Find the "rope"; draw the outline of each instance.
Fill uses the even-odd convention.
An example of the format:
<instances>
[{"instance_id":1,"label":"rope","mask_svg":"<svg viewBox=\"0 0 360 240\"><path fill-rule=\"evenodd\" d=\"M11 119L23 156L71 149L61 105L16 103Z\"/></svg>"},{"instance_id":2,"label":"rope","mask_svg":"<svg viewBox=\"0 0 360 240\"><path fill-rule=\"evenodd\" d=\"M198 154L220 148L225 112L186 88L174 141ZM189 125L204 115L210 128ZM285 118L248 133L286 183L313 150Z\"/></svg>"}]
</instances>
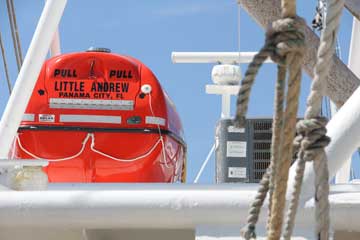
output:
<instances>
[{"instance_id":1,"label":"rope","mask_svg":"<svg viewBox=\"0 0 360 240\"><path fill-rule=\"evenodd\" d=\"M235 123L239 128L245 125L245 116L247 111L250 92L257 73L264 61L269 57L279 65L278 70L278 78L277 82L275 103L276 107L273 125L274 130L273 135L271 163L269 168L263 178L257 195L249 211L248 224L243 232L245 239L256 238L255 225L258 219L260 209L266 196L267 191L271 188L270 193L275 196L271 201L270 207L271 211L268 229L270 239L279 239L281 232L281 228L285 199L286 185L289 165L292 153L292 143L296 120L296 116L298 104L297 101L300 90L301 70L300 66L302 55L304 51L304 34L302 30L305 22L300 18L285 18L275 21L267 31L265 44L249 65L242 82L238 96ZM283 112L283 104L286 68L289 72L287 103L285 114ZM284 136L288 136L286 139L282 139L281 134L284 130ZM283 154L280 163L279 160L280 150ZM288 123L283 130L283 122ZM292 11L290 9L283 14L287 14ZM275 184L269 184L273 179ZM275 173L278 178L275 179Z\"/></svg>"},{"instance_id":2,"label":"rope","mask_svg":"<svg viewBox=\"0 0 360 240\"><path fill-rule=\"evenodd\" d=\"M329 176L326 156L324 150L325 146L329 143L330 139L326 135L326 119L320 117L321 101L323 94L323 88L322 84L327 76L329 71L329 62L333 56L342 9L344 4L344 0L329 0L325 27L322 33L319 47L317 55L317 60L314 72L314 79L311 86L311 90L307 102L307 109L305 115L305 120L299 123L297 127L298 132L302 141L300 143L298 138L296 144L300 146L299 157L294 187L294 191L290 205L291 212L288 215L288 222L284 238L289 240L292 231L294 218L298 204L298 200L300 192L302 180L304 172L305 162L310 160L314 161L315 181L315 201L316 233L317 239L322 240L329 239L329 203L328 199L329 189Z\"/></svg>"},{"instance_id":3,"label":"rope","mask_svg":"<svg viewBox=\"0 0 360 240\"><path fill-rule=\"evenodd\" d=\"M326 135L326 128L327 118L318 116L318 117L301 121L297 125L298 136L294 139L294 147L299 150L298 154L294 187L294 191L292 195L287 216L287 220L283 237L286 240L290 239L293 230L295 217L298 205L305 166L306 161L314 161L314 164L321 161L325 155L324 149L331 140ZM321 164L315 164L321 168L326 167L321 172L319 177L328 179L327 165L325 166ZM321 226L322 236L327 236L328 228L327 224L327 229L323 229L323 226ZM328 183L319 191L327 191L327 195L329 188ZM322 216L317 216L319 220L321 220ZM315 201L319 200L316 195ZM320 239L328 239L328 237L324 238L317 238ZM321 198L325 197L320 195ZM328 219L326 219L328 225ZM321 170L319 169L315 171Z\"/></svg>"},{"instance_id":4,"label":"rope","mask_svg":"<svg viewBox=\"0 0 360 240\"><path fill-rule=\"evenodd\" d=\"M256 224L259 218L261 208L263 204L266 197L267 193L269 190L269 184L271 172L271 167L269 167L263 176L260 182L260 185L258 189L256 194L255 199L251 204L250 209L248 213L249 215L247 219L247 224L241 231L241 236L242 236L247 240L257 239L256 238Z\"/></svg>"},{"instance_id":5,"label":"rope","mask_svg":"<svg viewBox=\"0 0 360 240\"><path fill-rule=\"evenodd\" d=\"M283 216L286 200L286 193L289 169L291 162L293 149L292 144L295 133L294 129L296 124L298 107L298 100L300 91L301 75L301 68L302 56L304 48L304 34L301 32L295 32L298 38L296 51L289 52L286 57L286 61L288 64L288 90L286 98L286 106L283 120L284 124L281 137L281 150L280 148L281 155L276 166L276 177L274 180L274 189L272 201L270 223L269 228L268 239L279 239L281 234L281 229L283 220ZM295 28L300 30L300 25ZM286 23L285 19L280 19Z\"/></svg>"},{"instance_id":6,"label":"rope","mask_svg":"<svg viewBox=\"0 0 360 240\"><path fill-rule=\"evenodd\" d=\"M269 169L270 167L269 188L269 201L268 218L268 222L267 226L269 229L270 223L270 219L272 208L272 198L274 189L274 185L273 183L276 176L276 169L280 168L276 164L276 160L279 159L281 146L282 143L281 138L281 133L283 126L283 122L284 98L285 84L286 72L286 68L280 65L278 67L278 74L276 86L275 101L275 106L276 106L274 119L273 120L273 130L274 134L272 136L271 155L270 164Z\"/></svg>"},{"instance_id":7,"label":"rope","mask_svg":"<svg viewBox=\"0 0 360 240\"><path fill-rule=\"evenodd\" d=\"M252 239L256 238L255 227L259 217L260 211L266 197L267 192L269 191L269 218L270 220L271 207L272 203L271 199L273 192L274 187L272 182L275 177L275 160L278 159L279 155L280 136L282 127L283 109L283 104L285 81L286 69L279 65L278 70L278 78L276 86L275 103L276 109L276 113L272 125L275 133L272 136L272 140L271 151L272 153L269 167L263 176L260 182L260 186L257 192L255 199L251 205L247 221L247 225L242 231L242 235L247 239ZM269 227L269 221L268 224Z\"/></svg>"}]
</instances>

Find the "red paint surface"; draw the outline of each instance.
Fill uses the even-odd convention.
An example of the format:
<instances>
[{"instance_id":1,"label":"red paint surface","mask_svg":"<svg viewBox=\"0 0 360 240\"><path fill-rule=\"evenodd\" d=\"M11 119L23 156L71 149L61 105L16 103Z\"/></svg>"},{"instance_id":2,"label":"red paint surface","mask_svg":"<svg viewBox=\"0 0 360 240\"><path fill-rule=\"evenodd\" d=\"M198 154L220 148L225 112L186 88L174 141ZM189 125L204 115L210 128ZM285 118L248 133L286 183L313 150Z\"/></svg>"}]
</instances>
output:
<instances>
[{"instance_id":1,"label":"red paint surface","mask_svg":"<svg viewBox=\"0 0 360 240\"><path fill-rule=\"evenodd\" d=\"M88 133L94 133L96 149L102 152L117 158L130 159L146 154L159 141L158 125L145 123L145 116L152 116L149 104L149 95L141 96L141 85L148 84L152 86L151 99L154 115L165 119L166 123L161 129L172 134L163 133L166 159L163 159L162 144L158 144L150 155L138 160L130 162L123 162L114 160L96 153L90 149L91 139L85 144L84 151L77 157L66 161L50 162L49 166L45 168L50 182L172 182L180 180L185 159L185 146L182 142L183 131L179 117L173 104L164 92L155 76L144 64L133 58L110 53L94 52L86 52L61 55L50 59L44 64L25 113L34 115L34 121L22 121L19 131L19 140L25 149L35 155L48 160L63 158L74 155L80 151L83 142ZM113 100L130 100L134 102L134 110L96 110L92 109L50 108L50 98ZM60 122L60 115L78 115L121 116L121 123ZM33 158L25 152L16 144L14 149L15 157L29 159ZM113 83L113 90L94 90L93 83L108 84ZM39 114L54 115L54 122L44 122L39 118ZM128 124L127 119L134 116L140 117L142 123L136 124ZM140 132L122 132L127 129L152 129L152 133ZM122 83L127 86L128 92L121 89ZM66 129L66 127L79 127L79 129ZM123 71L117 72L119 77L113 76L115 71ZM70 97L75 93L79 95Z\"/></svg>"}]
</instances>

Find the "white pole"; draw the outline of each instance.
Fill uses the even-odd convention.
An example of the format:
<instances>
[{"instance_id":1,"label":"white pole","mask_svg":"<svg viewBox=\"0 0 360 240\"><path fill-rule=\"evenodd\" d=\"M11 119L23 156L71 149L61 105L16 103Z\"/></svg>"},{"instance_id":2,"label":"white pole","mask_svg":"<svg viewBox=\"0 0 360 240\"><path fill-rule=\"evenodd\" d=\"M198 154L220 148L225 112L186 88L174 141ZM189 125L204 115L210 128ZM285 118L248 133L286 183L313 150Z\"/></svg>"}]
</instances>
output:
<instances>
[{"instance_id":1,"label":"white pole","mask_svg":"<svg viewBox=\"0 0 360 240\"><path fill-rule=\"evenodd\" d=\"M57 30L56 30L53 37L50 48L50 53L51 57L53 57L61 54L61 50L60 39L59 31Z\"/></svg>"},{"instance_id":2,"label":"white pole","mask_svg":"<svg viewBox=\"0 0 360 240\"><path fill-rule=\"evenodd\" d=\"M351 157L345 161L342 166L336 174L335 177L335 183L337 184L341 184L348 183L350 180L351 165L352 161L352 157ZM330 108L331 116L333 117L337 112L337 108L335 104L335 103L330 100Z\"/></svg>"},{"instance_id":3,"label":"white pole","mask_svg":"<svg viewBox=\"0 0 360 240\"><path fill-rule=\"evenodd\" d=\"M360 47L358 43L359 43L360 39L360 23L354 16L353 20L352 33L349 52L348 66L359 79L360 77L360 68L357 66L360 62ZM338 172L336 176L335 182L338 183L345 183L349 181L350 180L351 162L352 158L349 158L348 160L344 162L343 166L341 168ZM331 109L333 112L333 108L337 109L331 101Z\"/></svg>"},{"instance_id":4,"label":"white pole","mask_svg":"<svg viewBox=\"0 0 360 240\"><path fill-rule=\"evenodd\" d=\"M250 63L257 52L172 52L172 62L175 63L226 63L233 64L246 63ZM266 60L267 63L271 62L271 59Z\"/></svg>"},{"instance_id":5,"label":"white pole","mask_svg":"<svg viewBox=\"0 0 360 240\"><path fill-rule=\"evenodd\" d=\"M28 103L41 68L50 46L51 41L57 28L63 13L67 0L48 0L46 2L27 53L12 93L10 97L1 120L0 127L0 158L7 158L13 140L16 134L24 112Z\"/></svg>"},{"instance_id":6,"label":"white pole","mask_svg":"<svg viewBox=\"0 0 360 240\"><path fill-rule=\"evenodd\" d=\"M360 38L360 21L355 18L353 18L352 36L351 39L349 53L349 59L348 66L357 77L360 77L360 70L359 66L360 62L360 44L359 46Z\"/></svg>"},{"instance_id":7,"label":"white pole","mask_svg":"<svg viewBox=\"0 0 360 240\"><path fill-rule=\"evenodd\" d=\"M167 185L125 184L119 185L111 190L106 189L107 183L96 190L77 190L43 191L0 191L0 229L10 228L21 231L22 228L56 228L60 229L79 228L96 228L100 229L121 228L130 228L137 229L141 228L164 229L195 228L199 226L218 226L222 227L239 226L244 226L248 215L249 203L255 198L257 186L250 184L239 185L235 184L198 185L180 184ZM359 231L360 224L358 220L360 212L360 192L338 193L330 196L332 228L337 230L341 229L349 231ZM296 229L305 228L310 232L314 226L313 202L309 202L305 207L298 211ZM259 225L265 226L266 222L266 211L261 211ZM267 202L263 208L266 209Z\"/></svg>"},{"instance_id":8,"label":"white pole","mask_svg":"<svg viewBox=\"0 0 360 240\"><path fill-rule=\"evenodd\" d=\"M230 118L230 111L231 99L231 95L229 94L222 94L222 107L221 118L225 119L226 118Z\"/></svg>"}]
</instances>

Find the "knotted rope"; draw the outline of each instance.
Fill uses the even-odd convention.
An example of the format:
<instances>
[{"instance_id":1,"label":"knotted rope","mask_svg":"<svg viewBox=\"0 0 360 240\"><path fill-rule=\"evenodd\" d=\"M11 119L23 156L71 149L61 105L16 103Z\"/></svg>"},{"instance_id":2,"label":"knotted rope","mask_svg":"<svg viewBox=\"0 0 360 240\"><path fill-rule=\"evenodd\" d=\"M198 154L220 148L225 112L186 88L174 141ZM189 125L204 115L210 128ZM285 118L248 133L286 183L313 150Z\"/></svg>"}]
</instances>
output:
<instances>
[{"instance_id":1,"label":"knotted rope","mask_svg":"<svg viewBox=\"0 0 360 240\"><path fill-rule=\"evenodd\" d=\"M344 0L328 0L328 9L326 17L325 26L321 36L320 43L317 55L317 60L314 72L314 79L312 83L311 91L307 100L307 108L304 121L298 124L297 129L299 136L295 141L295 145L299 145L300 149L298 156L294 188L290 204L287 223L285 228L284 239L290 239L294 223L294 220L298 203L305 166L306 161L313 160L315 176L315 201L316 229L316 235L318 240L325 240L329 239L329 203L328 199L329 189L329 176L326 155L323 149L329 144L330 139L325 136L326 132L326 119L319 117L321 108L321 101L323 96L324 88L323 83L328 74L330 65L328 64L333 56L336 43L336 38L340 21L341 14L344 4Z\"/></svg>"},{"instance_id":2,"label":"knotted rope","mask_svg":"<svg viewBox=\"0 0 360 240\"><path fill-rule=\"evenodd\" d=\"M295 132L296 117L298 105L298 98L300 90L301 70L301 61L305 46L303 29L305 24L303 19L297 17L293 18L285 18L274 21L267 31L265 45L254 58L250 64L241 85L238 97L235 124L240 126L244 126L248 103L251 89L257 73L264 61L269 57L278 64L278 74L276 86L276 92L275 103L276 109L273 124L273 131L271 162L270 166L263 178L255 200L252 204L249 212L248 223L243 233L245 239L251 239L256 237L255 230L255 225L258 219L259 213L267 193L270 187L270 194L275 196L272 200L270 206L269 235L276 239L280 238L285 198L287 177L292 153L292 143ZM288 81L287 104L284 114L284 95L286 71L288 71ZM274 178L276 172L277 180L273 182ZM280 158L280 152L282 153L280 161L276 161ZM288 123L283 127L284 122Z\"/></svg>"},{"instance_id":3,"label":"knotted rope","mask_svg":"<svg viewBox=\"0 0 360 240\"><path fill-rule=\"evenodd\" d=\"M327 165L320 164L319 162L325 162L324 159L325 153L324 148L329 144L330 140L326 135L326 129L327 119L324 117L316 117L299 121L296 127L298 135L294 140L294 146L298 152L294 190L292 195L289 207L285 229L283 236L284 239L290 239L294 225L294 222L299 199L305 166L306 161L314 161L314 165L320 166L326 170L320 170L325 176L321 175L321 179L324 178L328 179ZM327 197L322 196L324 191L328 193L329 187L327 181L321 190L316 192L315 201L326 201ZM324 230L323 234L327 234L329 226L329 222L328 218L325 218L320 229L318 231ZM321 208L326 207L326 202L321 204ZM317 219L321 220L323 216L317 216ZM329 209L322 209L320 210L325 212ZM322 240L326 238L318 238Z\"/></svg>"},{"instance_id":4,"label":"knotted rope","mask_svg":"<svg viewBox=\"0 0 360 240\"><path fill-rule=\"evenodd\" d=\"M244 239L256 239L255 226L267 192L270 191L270 219L268 223L268 239L280 239L283 215L283 211L285 207L285 194L292 148L288 141L294 137L293 130L296 120L297 104L301 78L300 63L302 55L298 49L303 49L303 32L295 30L293 35L299 38L292 38L289 42L273 41L275 39L287 39L283 36L282 29L272 28L276 31L268 30L266 44L254 58L248 69L242 82L238 97L235 124L242 126L245 124L245 117L251 88L258 70L268 56L279 65L276 95L276 112L274 118L271 163L261 182L258 192L249 212L248 223L243 232ZM323 94L323 88L321 83L327 75L329 70L329 62L333 54L340 17L344 2L343 0L328 0L329 8L326 20L326 26L321 38L315 70L315 75L307 102L307 110L305 114L305 120L298 123L297 128L298 135L294 142L294 147L299 149L298 156L294 190L290 204L283 239L290 239L294 224L294 220L297 208L306 161L314 161L315 181L315 212L317 221L316 234L318 239L324 240L329 238L329 208L328 195L329 191L327 162L324 150L330 140L326 135L326 118L319 117L321 106L321 101ZM281 119L283 104L282 98L279 99L279 92L285 92L278 86L285 77L280 73L285 70L284 65L286 65L289 73L287 103L284 115ZM283 17L295 16L295 3L283 0L282 4L283 10ZM293 49L285 51L283 55L279 54L284 46L295 46L294 42L300 45ZM286 18L274 22L285 22ZM280 152L281 156L279 161Z\"/></svg>"}]
</instances>

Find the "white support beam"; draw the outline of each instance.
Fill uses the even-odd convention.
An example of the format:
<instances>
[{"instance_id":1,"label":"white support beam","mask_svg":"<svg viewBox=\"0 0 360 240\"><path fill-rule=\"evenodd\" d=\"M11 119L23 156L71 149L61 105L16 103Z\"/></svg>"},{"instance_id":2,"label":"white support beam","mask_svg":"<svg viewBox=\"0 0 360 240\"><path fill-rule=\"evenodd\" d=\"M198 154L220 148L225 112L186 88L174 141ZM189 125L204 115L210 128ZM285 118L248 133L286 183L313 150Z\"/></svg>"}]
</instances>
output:
<instances>
[{"instance_id":1,"label":"white support beam","mask_svg":"<svg viewBox=\"0 0 360 240\"><path fill-rule=\"evenodd\" d=\"M51 44L50 49L50 53L51 57L53 57L61 54L61 48L60 39L59 30L57 29L54 34Z\"/></svg>"},{"instance_id":2,"label":"white support beam","mask_svg":"<svg viewBox=\"0 0 360 240\"><path fill-rule=\"evenodd\" d=\"M10 191L0 192L0 228L15 227L19 229L30 227L44 229L50 228L67 229L87 228L92 229L128 228L139 229L143 228L152 229L194 229L198 226L204 225L221 226L243 226L246 222L249 205L256 193L257 185L250 184L228 185L176 185L160 184L156 185L140 184L118 184L111 190L96 185L98 190L69 190L24 192ZM337 193L330 196L331 212L331 224L334 229L358 231L360 224L357 220L360 213L360 193ZM311 200L298 212L296 227L310 230L314 226L313 205ZM266 223L267 211L262 211L259 222L263 227Z\"/></svg>"},{"instance_id":3,"label":"white support beam","mask_svg":"<svg viewBox=\"0 0 360 240\"><path fill-rule=\"evenodd\" d=\"M360 66L359 68L360 62L360 22L358 19L354 18L353 19L352 33L350 45L349 54L348 66L357 77L360 78ZM360 6L360 1L359 4Z\"/></svg>"},{"instance_id":4,"label":"white support beam","mask_svg":"<svg viewBox=\"0 0 360 240\"><path fill-rule=\"evenodd\" d=\"M26 107L28 103L37 79L43 63L49 50L50 44L62 16L67 0L48 0L46 2L27 53L17 79L12 93L3 114L0 124L0 158L6 159L7 157L14 138L16 134Z\"/></svg>"},{"instance_id":5,"label":"white support beam","mask_svg":"<svg viewBox=\"0 0 360 240\"><path fill-rule=\"evenodd\" d=\"M250 63L257 52L202 52L173 52L171 57L173 63L222 63L233 64L246 63ZM269 58L266 62L272 62Z\"/></svg>"},{"instance_id":6,"label":"white support beam","mask_svg":"<svg viewBox=\"0 0 360 240\"><path fill-rule=\"evenodd\" d=\"M359 20L354 17L353 19L352 32L350 44L349 54L348 65L349 69L359 78L360 78L360 70L359 66L360 62L360 45L359 47L360 39L360 24ZM351 163L352 159L351 157L346 161L344 162L342 166L339 170L337 174L335 179L336 183L345 183L349 181L350 179ZM332 108L336 108L333 103L331 105ZM358 5L360 6L360 2ZM332 111L333 113L333 109L331 109Z\"/></svg>"},{"instance_id":7,"label":"white support beam","mask_svg":"<svg viewBox=\"0 0 360 240\"><path fill-rule=\"evenodd\" d=\"M15 160L17 159L11 160L3 159L5 160L0 160L0 168L12 168L16 166L21 167L30 167L30 166L34 167L39 166L44 167L48 165L49 163L48 161L44 160L33 160L23 159Z\"/></svg>"},{"instance_id":8,"label":"white support beam","mask_svg":"<svg viewBox=\"0 0 360 240\"><path fill-rule=\"evenodd\" d=\"M327 125L327 134L332 140L325 150L326 152L329 170L329 175L330 179L335 176L335 175L345 162L351 157L353 153L360 145L360 129L359 125L360 119L360 88L358 88L339 110L335 116L331 119ZM314 195L314 172L312 163L308 163L306 166L304 175L302 193L301 198L304 200L308 199ZM288 197L293 190L296 168L296 164L293 164L290 171L288 186Z\"/></svg>"}]
</instances>

